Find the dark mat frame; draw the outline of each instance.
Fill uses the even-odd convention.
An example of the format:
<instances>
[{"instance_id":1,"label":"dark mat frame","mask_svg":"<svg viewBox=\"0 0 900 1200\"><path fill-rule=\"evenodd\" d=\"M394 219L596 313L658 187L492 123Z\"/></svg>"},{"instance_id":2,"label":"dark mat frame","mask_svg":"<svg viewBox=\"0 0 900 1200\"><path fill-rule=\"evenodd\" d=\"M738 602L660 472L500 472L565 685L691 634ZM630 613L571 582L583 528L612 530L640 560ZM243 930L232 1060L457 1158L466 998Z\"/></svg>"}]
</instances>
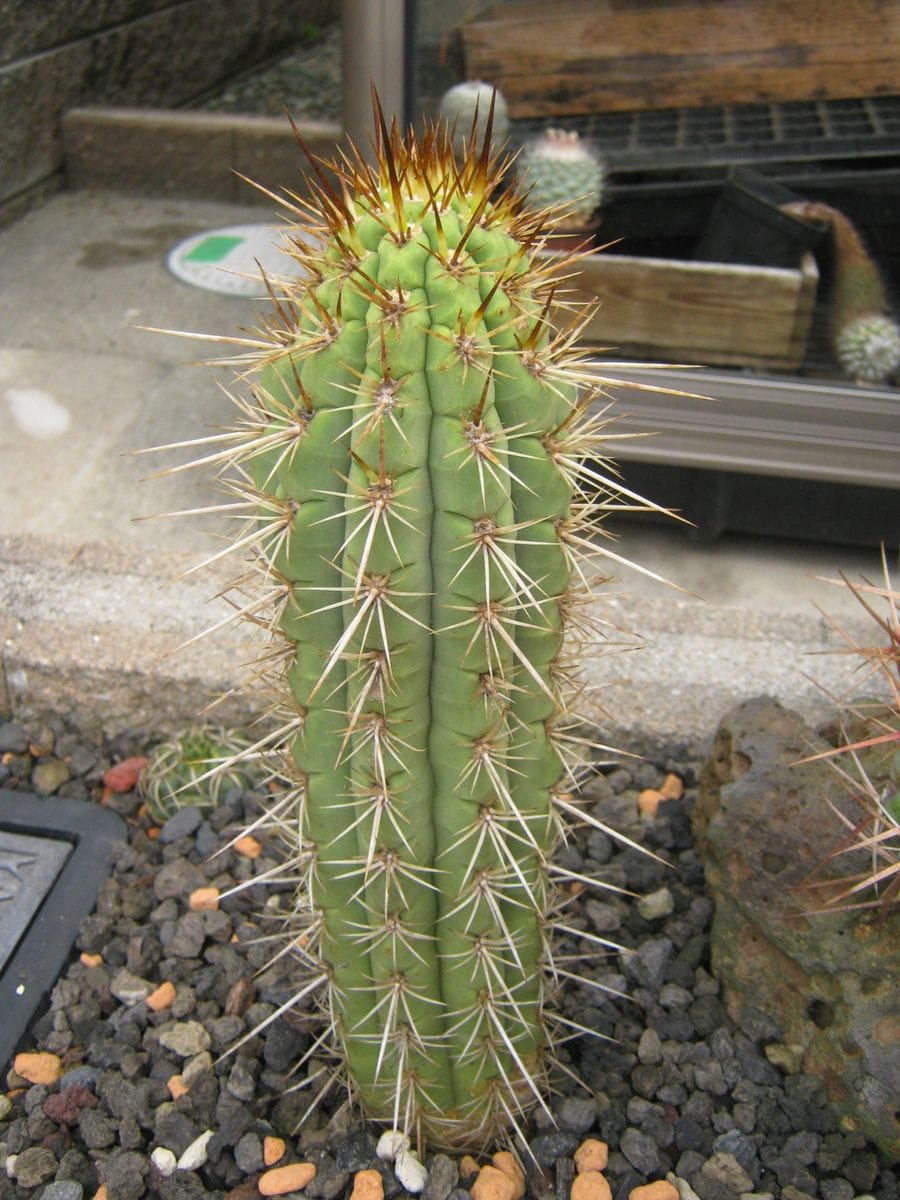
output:
<instances>
[{"instance_id":1,"label":"dark mat frame","mask_svg":"<svg viewBox=\"0 0 900 1200\"><path fill-rule=\"evenodd\" d=\"M70 956L81 920L93 910L101 885L110 873L112 847L127 840L126 825L119 815L92 802L0 790L0 831L69 842L72 850L0 974L0 1072L5 1072L33 1021L40 1015L50 992Z\"/></svg>"}]
</instances>

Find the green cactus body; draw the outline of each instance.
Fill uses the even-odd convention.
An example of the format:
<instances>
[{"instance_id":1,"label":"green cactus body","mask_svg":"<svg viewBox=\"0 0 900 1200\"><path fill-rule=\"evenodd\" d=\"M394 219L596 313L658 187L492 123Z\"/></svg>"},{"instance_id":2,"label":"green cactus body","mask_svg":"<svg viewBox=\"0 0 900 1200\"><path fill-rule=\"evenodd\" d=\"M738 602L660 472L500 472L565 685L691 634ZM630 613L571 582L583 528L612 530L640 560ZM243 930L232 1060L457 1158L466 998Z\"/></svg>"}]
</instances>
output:
<instances>
[{"instance_id":1,"label":"green cactus body","mask_svg":"<svg viewBox=\"0 0 900 1200\"><path fill-rule=\"evenodd\" d=\"M254 375L255 402L232 486L261 511L258 562L273 613L266 619L278 653L274 667L296 806L296 862L308 871L301 904L309 962L328 993L335 1039L369 1116L449 1145L488 1143L539 1097L549 1056L545 986L551 889L549 861L571 803L563 737L569 669L564 639L580 588L573 583L577 525L595 520L580 456L590 452L595 431L578 388L584 372L547 317L554 284L536 251L542 227L515 196L491 198L502 172L484 151L456 164L443 126L409 142L381 126L378 164L331 164L339 183L322 182L314 202L299 208L295 250L307 273L277 304L279 323ZM263 601L248 609L262 623Z\"/></svg>"},{"instance_id":2,"label":"green cactus body","mask_svg":"<svg viewBox=\"0 0 900 1200\"><path fill-rule=\"evenodd\" d=\"M251 748L250 740L238 733L222 729L199 727L153 747L138 784L154 819L165 822L182 806L214 809L227 790L254 787L262 778L264 772L247 755Z\"/></svg>"}]
</instances>

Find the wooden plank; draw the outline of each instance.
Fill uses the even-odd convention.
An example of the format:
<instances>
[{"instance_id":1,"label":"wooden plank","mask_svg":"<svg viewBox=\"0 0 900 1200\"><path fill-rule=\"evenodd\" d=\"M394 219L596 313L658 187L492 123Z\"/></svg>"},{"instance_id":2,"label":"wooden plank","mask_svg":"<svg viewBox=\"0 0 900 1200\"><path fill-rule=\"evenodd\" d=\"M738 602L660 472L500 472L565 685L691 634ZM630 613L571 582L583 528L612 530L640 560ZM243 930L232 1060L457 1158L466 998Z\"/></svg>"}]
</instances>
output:
<instances>
[{"instance_id":1,"label":"wooden plank","mask_svg":"<svg viewBox=\"0 0 900 1200\"><path fill-rule=\"evenodd\" d=\"M809 0L789 5L780 0L593 0L563 0L554 4L507 4L461 27L467 76L495 82L507 99L512 117L548 117L583 113L895 94L900 58L900 0Z\"/></svg>"},{"instance_id":2,"label":"wooden plank","mask_svg":"<svg viewBox=\"0 0 900 1200\"><path fill-rule=\"evenodd\" d=\"M572 285L573 298L583 303L595 298L601 303L583 333L585 343L614 352L643 354L684 363L797 367L802 360L818 272L810 255L800 270L644 258L598 253L584 260Z\"/></svg>"}]
</instances>

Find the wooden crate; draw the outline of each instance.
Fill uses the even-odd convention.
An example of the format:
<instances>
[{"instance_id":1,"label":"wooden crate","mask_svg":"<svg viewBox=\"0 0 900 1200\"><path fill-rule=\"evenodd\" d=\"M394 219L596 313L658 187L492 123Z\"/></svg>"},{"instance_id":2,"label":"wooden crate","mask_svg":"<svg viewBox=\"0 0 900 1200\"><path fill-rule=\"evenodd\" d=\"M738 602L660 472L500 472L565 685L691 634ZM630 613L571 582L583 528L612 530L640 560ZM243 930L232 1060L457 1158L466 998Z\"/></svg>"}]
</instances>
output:
<instances>
[{"instance_id":1,"label":"wooden crate","mask_svg":"<svg viewBox=\"0 0 900 1200\"><path fill-rule=\"evenodd\" d=\"M813 257L807 254L800 270L635 257L599 252L585 258L570 285L577 301L599 300L599 306L584 330L583 340L590 345L619 354L681 363L797 369L803 361L819 277Z\"/></svg>"},{"instance_id":2,"label":"wooden crate","mask_svg":"<svg viewBox=\"0 0 900 1200\"><path fill-rule=\"evenodd\" d=\"M504 5L461 27L467 77L483 79L499 86L516 118L759 102L861 97L897 93L900 56L900 0L808 0L794 4L778 0L557 0L553 3L531 1Z\"/></svg>"}]
</instances>

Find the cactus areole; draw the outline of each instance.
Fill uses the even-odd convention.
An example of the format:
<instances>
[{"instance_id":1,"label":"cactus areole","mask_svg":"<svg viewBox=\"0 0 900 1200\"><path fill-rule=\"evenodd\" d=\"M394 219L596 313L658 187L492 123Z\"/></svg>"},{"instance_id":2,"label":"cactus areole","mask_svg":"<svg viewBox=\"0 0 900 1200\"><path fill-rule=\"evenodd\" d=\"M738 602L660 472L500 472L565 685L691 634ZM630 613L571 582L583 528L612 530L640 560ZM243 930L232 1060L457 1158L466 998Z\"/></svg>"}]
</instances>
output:
<instances>
[{"instance_id":1,"label":"cactus areole","mask_svg":"<svg viewBox=\"0 0 900 1200\"><path fill-rule=\"evenodd\" d=\"M242 426L219 457L230 469L231 485L254 515L255 570L263 585L242 610L272 638L261 669L279 688L280 739L294 787L273 805L272 822L291 844L291 873L304 875L292 937L307 973L297 986L297 999L321 987L332 1041L367 1115L438 1145L474 1147L504 1135L543 1094L557 1021L549 1000L565 971L550 956L551 913L559 907L558 870L550 860L573 806L571 693L578 655L566 633L584 626L592 531L614 488L591 456L603 427L572 345L578 326L558 332L550 321L557 267L539 254L543 224L513 194L496 194L502 173L487 147L455 163L445 125L404 137L379 115L378 161L371 167L358 154L318 168L313 200L291 200L295 236L291 250L306 270L301 282L271 286L275 311L250 379Z\"/></svg>"}]
</instances>

